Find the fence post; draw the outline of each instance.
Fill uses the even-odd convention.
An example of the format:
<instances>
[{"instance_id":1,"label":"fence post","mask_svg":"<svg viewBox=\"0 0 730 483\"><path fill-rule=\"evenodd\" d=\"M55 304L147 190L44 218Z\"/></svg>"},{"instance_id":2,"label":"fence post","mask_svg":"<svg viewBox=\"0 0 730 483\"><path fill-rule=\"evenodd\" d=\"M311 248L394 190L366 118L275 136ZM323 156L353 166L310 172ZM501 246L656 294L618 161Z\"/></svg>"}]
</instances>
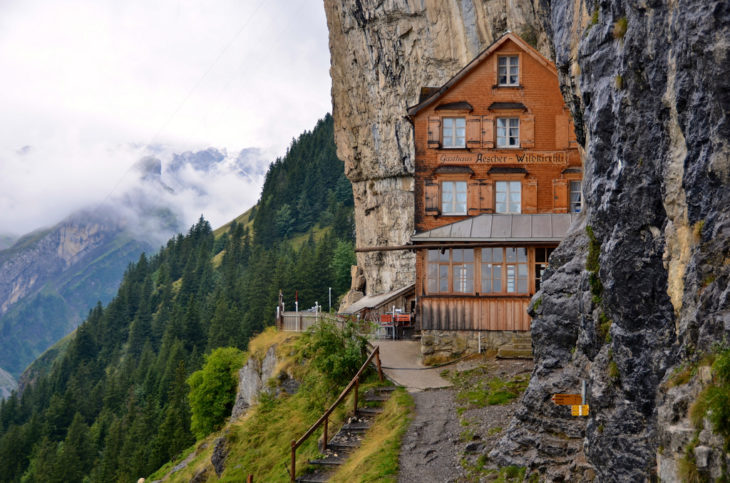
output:
<instances>
[{"instance_id":1,"label":"fence post","mask_svg":"<svg viewBox=\"0 0 730 483\"><path fill-rule=\"evenodd\" d=\"M327 450L328 432L328 418L324 418L323 442L323 448L322 450L323 452Z\"/></svg>"},{"instance_id":2,"label":"fence post","mask_svg":"<svg viewBox=\"0 0 730 483\"><path fill-rule=\"evenodd\" d=\"M379 352L379 347L378 345L375 349L376 353L376 362L379 378L379 379L382 383L383 380L383 374L382 370L380 357Z\"/></svg>"},{"instance_id":3,"label":"fence post","mask_svg":"<svg viewBox=\"0 0 730 483\"><path fill-rule=\"evenodd\" d=\"M291 481L294 482L296 481L295 473L296 469L296 441L292 439L291 444Z\"/></svg>"},{"instance_id":4,"label":"fence post","mask_svg":"<svg viewBox=\"0 0 730 483\"><path fill-rule=\"evenodd\" d=\"M247 478L247 483L253 483L253 475L251 474L249 474Z\"/></svg>"},{"instance_id":5,"label":"fence post","mask_svg":"<svg viewBox=\"0 0 730 483\"><path fill-rule=\"evenodd\" d=\"M358 398L359 380L359 376L355 378L354 399L354 412L356 416L358 404Z\"/></svg>"}]
</instances>

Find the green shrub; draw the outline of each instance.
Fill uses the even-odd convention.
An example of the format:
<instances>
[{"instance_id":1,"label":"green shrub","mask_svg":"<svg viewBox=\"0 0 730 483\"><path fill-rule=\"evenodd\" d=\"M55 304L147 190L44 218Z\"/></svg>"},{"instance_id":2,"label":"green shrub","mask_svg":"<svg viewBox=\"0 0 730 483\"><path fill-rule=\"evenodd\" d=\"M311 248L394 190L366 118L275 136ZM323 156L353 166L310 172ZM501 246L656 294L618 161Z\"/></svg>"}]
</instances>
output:
<instances>
[{"instance_id":1,"label":"green shrub","mask_svg":"<svg viewBox=\"0 0 730 483\"><path fill-rule=\"evenodd\" d=\"M342 329L333 323L323 321L311 328L300 338L299 345L302 356L311 360L312 364L323 377L336 385L343 385L347 384L363 364L366 358L366 339L356 333L353 324L348 322Z\"/></svg>"},{"instance_id":2,"label":"green shrub","mask_svg":"<svg viewBox=\"0 0 730 483\"><path fill-rule=\"evenodd\" d=\"M236 348L224 347L215 349L212 353L206 356L203 368L195 372L188 378L187 382L190 387L189 398L191 413L191 429L197 438L202 438L222 426L226 419L230 414L235 401L237 386L237 372L242 367L244 360L244 353Z\"/></svg>"}]
</instances>

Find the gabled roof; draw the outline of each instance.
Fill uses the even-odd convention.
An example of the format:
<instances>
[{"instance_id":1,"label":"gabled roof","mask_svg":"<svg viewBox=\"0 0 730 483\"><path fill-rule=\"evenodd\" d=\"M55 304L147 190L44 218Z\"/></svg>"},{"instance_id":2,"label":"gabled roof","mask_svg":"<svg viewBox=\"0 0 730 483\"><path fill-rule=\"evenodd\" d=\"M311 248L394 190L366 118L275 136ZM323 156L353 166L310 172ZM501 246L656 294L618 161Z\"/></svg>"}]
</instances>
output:
<instances>
[{"instance_id":1,"label":"gabled roof","mask_svg":"<svg viewBox=\"0 0 730 483\"><path fill-rule=\"evenodd\" d=\"M422 110L435 102L453 86L466 76L475 68L485 60L503 44L509 40L513 41L525 52L534 58L541 64L557 76L557 70L553 63L548 60L519 36L508 31L496 40L488 47L479 54L468 64L442 86L437 89L430 87L425 90L421 90L418 104L407 108L408 115L412 117Z\"/></svg>"},{"instance_id":2,"label":"gabled roof","mask_svg":"<svg viewBox=\"0 0 730 483\"><path fill-rule=\"evenodd\" d=\"M472 217L411 236L411 241L415 243L432 242L500 242L515 243L520 242L559 242L565 237L571 224L578 214L569 214L484 214Z\"/></svg>"}]
</instances>

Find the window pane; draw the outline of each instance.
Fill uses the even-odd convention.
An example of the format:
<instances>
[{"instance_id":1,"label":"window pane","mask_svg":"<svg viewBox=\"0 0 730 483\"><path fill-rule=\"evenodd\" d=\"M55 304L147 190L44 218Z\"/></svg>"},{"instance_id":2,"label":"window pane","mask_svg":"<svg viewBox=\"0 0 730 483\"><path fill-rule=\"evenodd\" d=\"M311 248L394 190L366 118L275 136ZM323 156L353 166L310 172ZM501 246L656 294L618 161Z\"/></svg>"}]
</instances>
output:
<instances>
[{"instance_id":1,"label":"window pane","mask_svg":"<svg viewBox=\"0 0 730 483\"><path fill-rule=\"evenodd\" d=\"M429 263L427 271L428 275L427 276L427 289L429 293L436 293L438 286L438 265L433 263Z\"/></svg>"},{"instance_id":2,"label":"window pane","mask_svg":"<svg viewBox=\"0 0 730 483\"><path fill-rule=\"evenodd\" d=\"M506 269L507 281L507 293L514 293L516 289L515 270L515 265L507 265Z\"/></svg>"},{"instance_id":3,"label":"window pane","mask_svg":"<svg viewBox=\"0 0 730 483\"><path fill-rule=\"evenodd\" d=\"M474 249L465 249L463 250L464 256L464 261L467 262L473 262L474 260Z\"/></svg>"},{"instance_id":4,"label":"window pane","mask_svg":"<svg viewBox=\"0 0 730 483\"><path fill-rule=\"evenodd\" d=\"M527 249L524 247L521 247L517 248L517 260L520 262L526 262L527 260Z\"/></svg>"},{"instance_id":5,"label":"window pane","mask_svg":"<svg viewBox=\"0 0 730 483\"><path fill-rule=\"evenodd\" d=\"M455 265L453 268L454 292L468 293L473 292L473 264L462 264L460 265Z\"/></svg>"},{"instance_id":6,"label":"window pane","mask_svg":"<svg viewBox=\"0 0 730 483\"><path fill-rule=\"evenodd\" d=\"M437 261L439 257L438 255L439 251L437 250L428 250L428 261Z\"/></svg>"},{"instance_id":7,"label":"window pane","mask_svg":"<svg viewBox=\"0 0 730 483\"><path fill-rule=\"evenodd\" d=\"M463 261L463 249L453 249L452 252L452 259L454 263Z\"/></svg>"},{"instance_id":8,"label":"window pane","mask_svg":"<svg viewBox=\"0 0 730 483\"><path fill-rule=\"evenodd\" d=\"M544 262L546 261L545 254L545 249L543 248L535 248L535 261L538 262Z\"/></svg>"},{"instance_id":9,"label":"window pane","mask_svg":"<svg viewBox=\"0 0 730 483\"><path fill-rule=\"evenodd\" d=\"M448 249L446 249L441 251L440 250L439 259L442 262L449 262L450 257L450 253Z\"/></svg>"},{"instance_id":10,"label":"window pane","mask_svg":"<svg viewBox=\"0 0 730 483\"><path fill-rule=\"evenodd\" d=\"M527 293L527 280L525 279L519 279L518 281L517 288L517 292L520 293Z\"/></svg>"},{"instance_id":11,"label":"window pane","mask_svg":"<svg viewBox=\"0 0 730 483\"><path fill-rule=\"evenodd\" d=\"M481 251L481 258L482 262L491 262L492 260L492 249L490 248L483 248Z\"/></svg>"},{"instance_id":12,"label":"window pane","mask_svg":"<svg viewBox=\"0 0 730 483\"><path fill-rule=\"evenodd\" d=\"M493 292L497 293L502 291L502 265L493 265Z\"/></svg>"},{"instance_id":13,"label":"window pane","mask_svg":"<svg viewBox=\"0 0 730 483\"><path fill-rule=\"evenodd\" d=\"M493 261L496 262L501 263L503 259L503 249L500 247L496 248L493 248Z\"/></svg>"},{"instance_id":14,"label":"window pane","mask_svg":"<svg viewBox=\"0 0 730 483\"><path fill-rule=\"evenodd\" d=\"M448 265L439 265L439 292L448 292Z\"/></svg>"},{"instance_id":15,"label":"window pane","mask_svg":"<svg viewBox=\"0 0 730 483\"><path fill-rule=\"evenodd\" d=\"M492 293L492 268L491 264L482 264L481 270L482 272L482 289L481 289L483 293Z\"/></svg>"},{"instance_id":16,"label":"window pane","mask_svg":"<svg viewBox=\"0 0 730 483\"><path fill-rule=\"evenodd\" d=\"M507 247L505 251L506 251L506 260L508 263L511 262L515 262L516 260L516 250L515 248L511 248Z\"/></svg>"}]
</instances>

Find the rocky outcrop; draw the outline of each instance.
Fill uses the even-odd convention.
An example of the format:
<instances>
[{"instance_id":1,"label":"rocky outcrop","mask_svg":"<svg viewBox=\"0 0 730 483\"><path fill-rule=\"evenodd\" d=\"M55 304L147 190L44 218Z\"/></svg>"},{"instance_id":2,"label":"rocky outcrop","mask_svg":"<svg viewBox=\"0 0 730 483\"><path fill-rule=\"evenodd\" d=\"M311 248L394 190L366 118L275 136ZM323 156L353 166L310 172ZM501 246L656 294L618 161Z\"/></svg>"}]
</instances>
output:
<instances>
[{"instance_id":1,"label":"rocky outcrop","mask_svg":"<svg viewBox=\"0 0 730 483\"><path fill-rule=\"evenodd\" d=\"M407 244L413 231L413 190L414 150L412 128L405 116L406 107L417 103L420 87L442 85L485 47L506 30L510 29L523 35L545 54L551 53L547 36L536 28L541 1L477 1L467 0L450 2L401 0L344 2L325 0L330 39L333 112L338 156L345 161L345 171L353 186L355 205L357 247L395 246ZM406 251L358 253L358 266L363 268L366 281L366 294L377 294L400 288L415 282L414 255Z\"/></svg>"},{"instance_id":2,"label":"rocky outcrop","mask_svg":"<svg viewBox=\"0 0 730 483\"><path fill-rule=\"evenodd\" d=\"M262 392L266 392L277 397L282 391L292 395L299 389L299 382L293 378L285 371L276 371L280 360L277 356L277 345L275 344L267 349L265 353L260 355L254 354L249 357L247 362L239 371L238 389L234 406L232 410L231 419L234 420L245 414L249 407L255 403Z\"/></svg>"},{"instance_id":3,"label":"rocky outcrop","mask_svg":"<svg viewBox=\"0 0 730 483\"><path fill-rule=\"evenodd\" d=\"M541 52L556 61L565 98L572 112L584 160L585 211L566 241L552 256L548 276L532 307L535 370L516 417L500 444L491 454L493 463L526 465L548 479L620 481L642 481L656 475L659 450L677 442L660 429L677 424L688 394L667 392L662 383L683 360L692 360L730 337L730 145L730 60L730 4L719 0L627 1L566 0L509 2L468 0L451 2L393 0L341 2L326 0L332 56L333 99L337 146L355 191L358 247L405 243L412 228L412 132L403 115L406 106L415 103L420 86L442 84L506 27L531 38ZM411 256L400 251L358 255L358 264L364 267L368 294L386 290L413 273ZM577 420L549 400L553 392L577 392L586 380L591 416ZM661 474L672 475L672 457L664 457ZM712 466L714 460L702 449L696 459Z\"/></svg>"}]
</instances>

